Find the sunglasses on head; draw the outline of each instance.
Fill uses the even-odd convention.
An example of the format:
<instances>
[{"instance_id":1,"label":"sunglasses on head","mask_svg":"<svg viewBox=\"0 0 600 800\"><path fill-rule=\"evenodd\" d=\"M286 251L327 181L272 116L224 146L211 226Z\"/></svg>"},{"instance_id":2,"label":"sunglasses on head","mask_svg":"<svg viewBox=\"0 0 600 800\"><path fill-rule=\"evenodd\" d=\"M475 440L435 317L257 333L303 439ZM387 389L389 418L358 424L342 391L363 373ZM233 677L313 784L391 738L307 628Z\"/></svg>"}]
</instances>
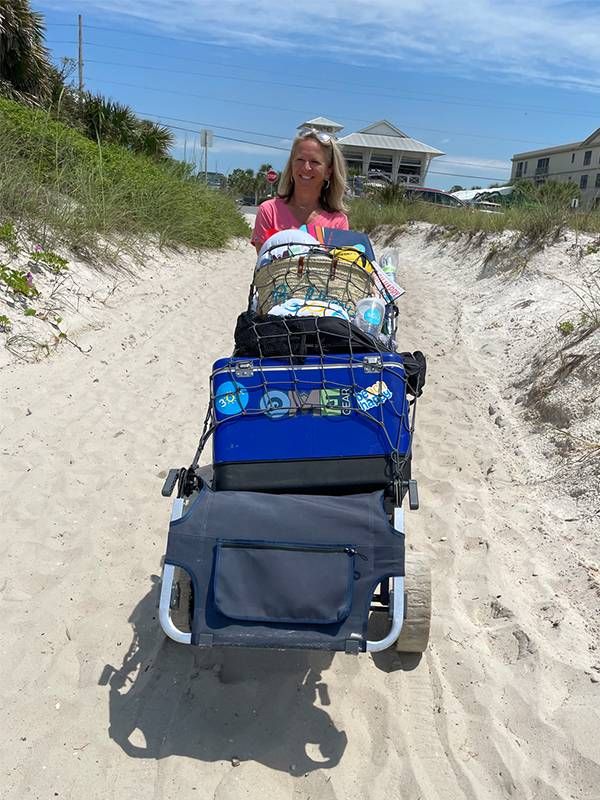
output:
<instances>
[{"instance_id":1,"label":"sunglasses on head","mask_svg":"<svg viewBox=\"0 0 600 800\"><path fill-rule=\"evenodd\" d=\"M325 145L330 145L332 142L332 137L328 134L324 132L313 129L309 129L302 132L299 136L299 138L314 137L321 143Z\"/></svg>"}]
</instances>

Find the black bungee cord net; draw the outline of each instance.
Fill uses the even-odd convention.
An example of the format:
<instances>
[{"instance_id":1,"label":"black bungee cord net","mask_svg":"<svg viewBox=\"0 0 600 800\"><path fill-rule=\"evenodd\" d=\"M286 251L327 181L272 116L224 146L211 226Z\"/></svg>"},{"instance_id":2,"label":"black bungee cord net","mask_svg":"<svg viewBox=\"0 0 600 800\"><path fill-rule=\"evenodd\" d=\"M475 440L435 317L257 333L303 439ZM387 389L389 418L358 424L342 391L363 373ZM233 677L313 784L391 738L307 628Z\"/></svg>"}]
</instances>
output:
<instances>
[{"instance_id":1,"label":"black bungee cord net","mask_svg":"<svg viewBox=\"0 0 600 800\"><path fill-rule=\"evenodd\" d=\"M395 352L392 347L358 329L346 318L315 316L298 317L269 315L267 311L291 298L299 298L308 304L316 300L336 303L347 311L347 316L354 313L358 299L382 295L381 286L376 286L374 273L366 270L370 264L362 252L350 248L352 261L332 254L331 248L302 246L303 254L274 260L256 271L250 288L248 311L241 315L236 332L236 360L217 371L236 388L231 393L239 410L221 419L217 417L216 400L220 395L211 375L210 401L198 447L190 469L196 468L205 445L218 426L232 423L241 416L273 415L283 410L281 405L272 405L273 392L279 391L289 398L288 415L307 413L322 415L359 414L376 427L384 438L390 465L390 483L396 488L402 479L411 456L416 412L416 400L421 392L424 374L416 364L407 365L408 353L398 354L403 363L401 376L397 364L384 364L383 355ZM394 341L397 310L389 295L385 295L388 344ZM246 387L240 384L237 370L245 358L259 380ZM262 393L268 400L257 409L247 409L241 395L249 390ZM386 375L404 383L404 391L399 405L393 392L386 396ZM355 380L355 368L366 369L373 376L372 393ZM356 398L366 396L375 404L372 408L362 408ZM348 377L346 381L333 380L334 365ZM342 396L355 399L347 408L340 405ZM307 356L318 356L315 363L306 364ZM348 357L342 366L339 361L340 354ZM401 449L403 437L408 444ZM320 371L320 383L314 377Z\"/></svg>"}]
</instances>

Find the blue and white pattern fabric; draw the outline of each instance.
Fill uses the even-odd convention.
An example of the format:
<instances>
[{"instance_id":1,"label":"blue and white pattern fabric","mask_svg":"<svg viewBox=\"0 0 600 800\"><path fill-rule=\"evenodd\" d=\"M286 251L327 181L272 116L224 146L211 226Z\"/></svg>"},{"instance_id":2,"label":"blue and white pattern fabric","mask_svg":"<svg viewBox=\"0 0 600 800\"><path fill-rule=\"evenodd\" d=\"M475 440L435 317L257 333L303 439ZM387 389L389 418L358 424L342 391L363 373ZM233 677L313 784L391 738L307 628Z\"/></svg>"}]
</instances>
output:
<instances>
[{"instance_id":1,"label":"blue and white pattern fabric","mask_svg":"<svg viewBox=\"0 0 600 800\"><path fill-rule=\"evenodd\" d=\"M304 317L308 316L315 317L336 317L349 321L350 317L347 310L340 304L331 300L308 300L301 298L291 298L283 303L275 306L267 312L271 315L285 317Z\"/></svg>"}]
</instances>

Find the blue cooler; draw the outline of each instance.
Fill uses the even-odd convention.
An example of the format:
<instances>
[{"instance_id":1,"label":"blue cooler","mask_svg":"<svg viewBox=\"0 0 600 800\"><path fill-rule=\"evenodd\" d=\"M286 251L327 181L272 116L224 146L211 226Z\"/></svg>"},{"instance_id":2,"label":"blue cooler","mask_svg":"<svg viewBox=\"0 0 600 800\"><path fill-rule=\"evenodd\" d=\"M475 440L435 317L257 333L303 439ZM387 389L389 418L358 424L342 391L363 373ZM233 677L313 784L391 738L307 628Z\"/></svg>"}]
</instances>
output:
<instances>
[{"instance_id":1,"label":"blue cooler","mask_svg":"<svg viewBox=\"0 0 600 800\"><path fill-rule=\"evenodd\" d=\"M352 355L308 356L293 363L290 359L226 358L214 363L211 381L214 426L213 447L214 489L221 490L286 492L331 494L372 491L390 486L395 477L406 481L410 476L410 450L411 438L405 373L401 356L396 352Z\"/></svg>"}]
</instances>

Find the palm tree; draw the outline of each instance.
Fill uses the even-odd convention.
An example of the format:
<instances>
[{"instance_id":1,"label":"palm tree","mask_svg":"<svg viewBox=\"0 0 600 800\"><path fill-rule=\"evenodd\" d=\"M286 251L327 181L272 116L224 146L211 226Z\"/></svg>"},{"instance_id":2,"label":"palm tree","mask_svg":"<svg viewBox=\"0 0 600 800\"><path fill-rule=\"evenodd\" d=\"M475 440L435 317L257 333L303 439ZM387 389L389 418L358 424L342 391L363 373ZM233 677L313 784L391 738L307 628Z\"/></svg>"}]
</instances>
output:
<instances>
[{"instance_id":1,"label":"palm tree","mask_svg":"<svg viewBox=\"0 0 600 800\"><path fill-rule=\"evenodd\" d=\"M39 105L45 101L51 90L53 69L48 52L44 44L44 24L42 15L31 10L28 0L0 0L0 94L29 105Z\"/></svg>"},{"instance_id":2,"label":"palm tree","mask_svg":"<svg viewBox=\"0 0 600 800\"><path fill-rule=\"evenodd\" d=\"M152 121L142 119L137 121L136 130L136 135L131 148L136 152L158 159L162 159L167 157L170 149L174 143L174 135L168 128Z\"/></svg>"},{"instance_id":3,"label":"palm tree","mask_svg":"<svg viewBox=\"0 0 600 800\"><path fill-rule=\"evenodd\" d=\"M131 148L136 137L137 117L127 106L98 95L87 93L83 97L81 108L81 117L85 130L86 135L90 138L102 142L119 144Z\"/></svg>"},{"instance_id":4,"label":"palm tree","mask_svg":"<svg viewBox=\"0 0 600 800\"><path fill-rule=\"evenodd\" d=\"M228 177L228 188L237 194L244 196L254 195L256 182L256 177L252 169L245 169L237 168L232 171Z\"/></svg>"},{"instance_id":5,"label":"palm tree","mask_svg":"<svg viewBox=\"0 0 600 800\"><path fill-rule=\"evenodd\" d=\"M254 190L255 196L255 203L258 203L260 196L265 197L267 189L266 173L272 169L272 165L269 163L265 163L260 166L256 174Z\"/></svg>"}]
</instances>

